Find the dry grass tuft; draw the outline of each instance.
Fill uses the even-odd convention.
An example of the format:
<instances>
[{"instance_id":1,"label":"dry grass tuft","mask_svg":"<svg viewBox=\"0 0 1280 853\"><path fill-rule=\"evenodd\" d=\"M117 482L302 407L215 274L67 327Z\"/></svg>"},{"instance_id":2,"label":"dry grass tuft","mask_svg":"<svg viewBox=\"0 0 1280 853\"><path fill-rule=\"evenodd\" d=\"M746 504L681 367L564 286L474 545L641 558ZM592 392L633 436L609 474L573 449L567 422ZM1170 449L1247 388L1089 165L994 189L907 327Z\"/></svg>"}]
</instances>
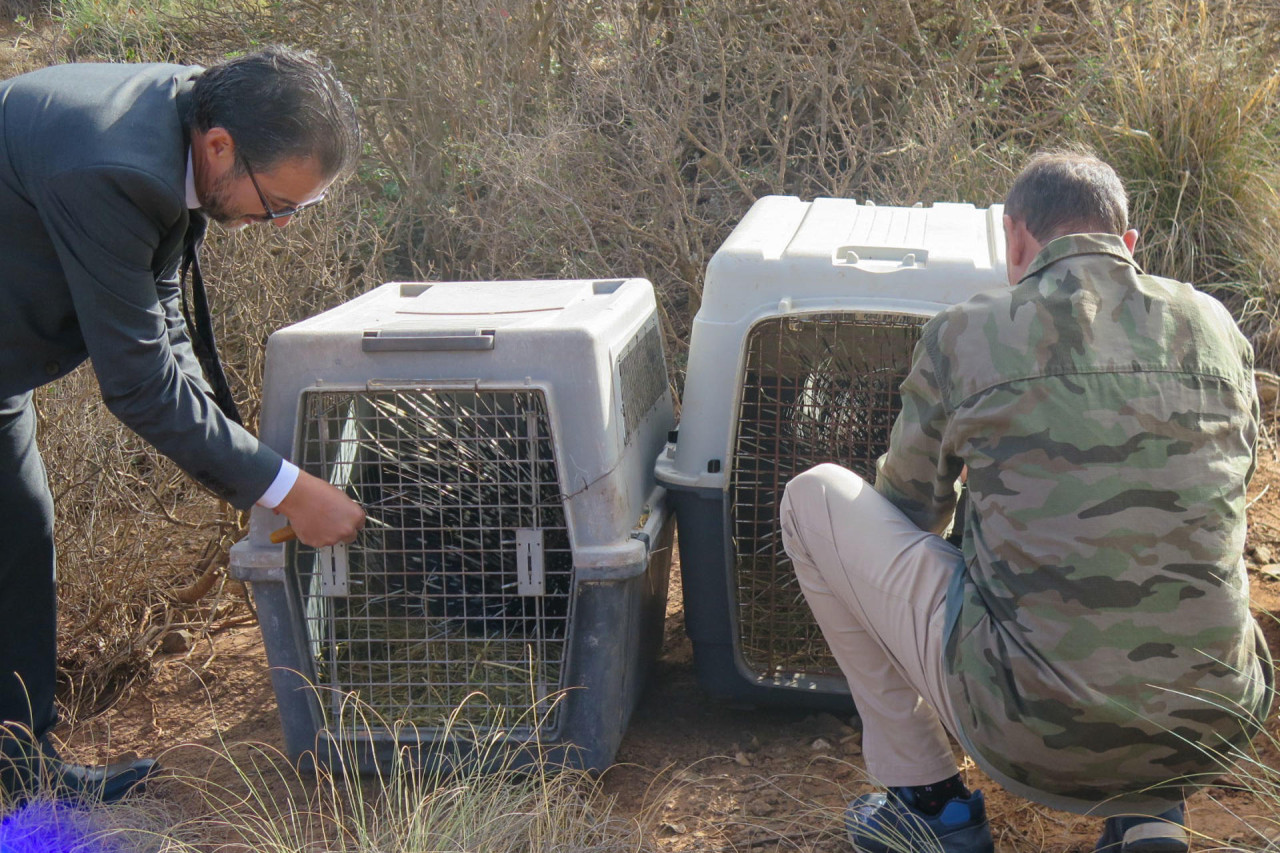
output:
<instances>
[{"instance_id":1,"label":"dry grass tuft","mask_svg":"<svg viewBox=\"0 0 1280 853\"><path fill-rule=\"evenodd\" d=\"M160 796L130 796L118 803L63 809L45 797L18 811L0 801L0 850L22 853L55 849L75 853L412 853L429 850L465 853L518 853L535 850L588 851L595 853L646 853L655 849L641 821L617 816L612 803L589 774L535 761L517 767L500 734L484 735L462 723L461 707L448 734L476 745L476 760L456 767L422 767L408 750L396 753L390 765L375 779L362 778L349 769L358 763L357 748L339 746L333 767L312 773L301 773L286 756L269 746L255 743L223 743L207 748L190 745L175 748L202 751L206 775L168 773L149 784ZM379 718L348 696L330 730L361 732L371 727L402 733L402 726ZM514 728L527 725L523 720L507 720Z\"/></svg>"},{"instance_id":2,"label":"dry grass tuft","mask_svg":"<svg viewBox=\"0 0 1280 853\"><path fill-rule=\"evenodd\" d=\"M1100 24L1100 34L1107 45L1106 63L1096 74L1098 106L1082 107L1080 115L1102 154L1128 180L1136 224L1144 233L1137 257L1154 272L1202 285L1220 295L1258 338L1259 357L1271 363L1277 354L1274 326L1277 310L1274 291L1280 276L1280 108L1280 68L1275 64L1274 41L1248 36L1266 21L1251 16L1265 14L1252 5L1226 4L1179 7L1162 4L1128 6Z\"/></svg>"}]
</instances>

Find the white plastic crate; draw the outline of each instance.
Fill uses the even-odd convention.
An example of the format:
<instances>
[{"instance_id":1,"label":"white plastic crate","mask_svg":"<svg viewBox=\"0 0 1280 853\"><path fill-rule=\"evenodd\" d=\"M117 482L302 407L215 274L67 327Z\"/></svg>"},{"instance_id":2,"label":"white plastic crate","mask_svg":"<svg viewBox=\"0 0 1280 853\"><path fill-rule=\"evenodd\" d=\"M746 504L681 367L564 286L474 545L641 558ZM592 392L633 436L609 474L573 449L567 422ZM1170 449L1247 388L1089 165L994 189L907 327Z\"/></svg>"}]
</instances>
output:
<instances>
[{"instance_id":1,"label":"white plastic crate","mask_svg":"<svg viewBox=\"0 0 1280 853\"><path fill-rule=\"evenodd\" d=\"M844 709L851 706L848 689L803 598L781 543L777 506L788 479L815 464L837 461L873 481L875 460L883 453L900 404L898 389L907 372L922 323L943 308L984 290L1006 285L1001 205L982 210L967 204L936 204L931 207L880 207L848 200L764 197L755 204L713 257L707 269L701 306L693 324L678 440L667 445L655 472L676 512L680 535L686 626L693 643L699 679L708 690L734 701Z\"/></svg>"},{"instance_id":2,"label":"white plastic crate","mask_svg":"<svg viewBox=\"0 0 1280 853\"><path fill-rule=\"evenodd\" d=\"M369 771L407 744L432 755L466 753L458 733L504 731L507 743L521 749L536 739L553 761L598 768L610 762L661 638L673 526L651 467L674 421L652 288L644 279L626 280L387 284L347 304L273 334L268 343L261 435L269 445L346 491L368 511L368 525L353 545L331 549L271 545L269 535L285 521L267 510L254 509L248 538L233 549L232 572L253 584L289 752L332 760L330 747L344 738ZM337 725L348 694L373 712L366 723ZM478 690L484 701L460 702Z\"/></svg>"}]
</instances>

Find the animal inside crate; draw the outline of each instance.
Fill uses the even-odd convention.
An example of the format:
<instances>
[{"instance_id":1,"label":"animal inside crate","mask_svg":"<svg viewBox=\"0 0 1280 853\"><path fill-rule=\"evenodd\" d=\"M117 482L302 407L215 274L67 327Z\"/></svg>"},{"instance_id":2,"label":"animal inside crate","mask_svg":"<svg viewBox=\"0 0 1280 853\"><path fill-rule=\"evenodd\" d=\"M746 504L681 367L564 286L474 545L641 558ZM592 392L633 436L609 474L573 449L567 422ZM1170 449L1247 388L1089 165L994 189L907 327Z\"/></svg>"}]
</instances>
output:
<instances>
[{"instance_id":1,"label":"animal inside crate","mask_svg":"<svg viewBox=\"0 0 1280 853\"><path fill-rule=\"evenodd\" d=\"M349 550L339 595L325 589L317 554L304 551L297 557L303 588L309 591L309 633L317 642L317 681L335 688L332 699L354 690L377 716L424 726L441 726L472 691L483 691L490 702L469 704L461 716L468 723L487 724L492 713L544 702L561 688L573 565L545 405L540 392L397 389L360 392L308 392L303 396L307 430L300 457L303 469L337 481L370 513L370 530ZM558 708L547 709L553 726Z\"/></svg>"},{"instance_id":2,"label":"animal inside crate","mask_svg":"<svg viewBox=\"0 0 1280 853\"><path fill-rule=\"evenodd\" d=\"M699 680L709 691L735 702L846 710L852 707L846 684L803 597L781 543L779 501L790 478L816 464L835 461L874 482L876 459L883 454L900 406L899 392L923 324L936 312L981 291L1005 285L1002 209L949 204L910 208L879 207L847 200L767 197L757 202L713 257L705 279L703 301L694 322L678 437L657 461L656 474L674 508L680 532L686 627L692 641Z\"/></svg>"},{"instance_id":3,"label":"animal inside crate","mask_svg":"<svg viewBox=\"0 0 1280 853\"><path fill-rule=\"evenodd\" d=\"M339 750L354 751L365 771L386 766L397 749L408 745L432 761L467 754L471 740L501 732L502 760L529 761L540 749L553 762L601 769L610 762L660 643L673 525L651 467L673 419L652 290L643 280L620 281L393 284L271 336L264 396L263 437L309 472L339 486L367 510L367 525L353 545L331 549L269 545L278 517L255 510L248 539L232 554L235 573L253 583L290 754L332 761ZM352 696L362 705L362 715L347 713Z\"/></svg>"}]
</instances>

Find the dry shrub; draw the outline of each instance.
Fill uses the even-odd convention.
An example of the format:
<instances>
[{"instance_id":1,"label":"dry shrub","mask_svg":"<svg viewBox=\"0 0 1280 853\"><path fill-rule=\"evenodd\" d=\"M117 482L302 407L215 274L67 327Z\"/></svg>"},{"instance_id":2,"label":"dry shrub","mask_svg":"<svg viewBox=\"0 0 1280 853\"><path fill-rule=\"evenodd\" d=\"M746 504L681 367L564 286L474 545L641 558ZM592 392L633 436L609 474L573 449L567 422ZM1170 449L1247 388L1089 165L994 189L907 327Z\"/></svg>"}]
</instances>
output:
<instances>
[{"instance_id":1,"label":"dry shrub","mask_svg":"<svg viewBox=\"0 0 1280 853\"><path fill-rule=\"evenodd\" d=\"M217 535L219 519L213 499L203 497L178 470L117 423L100 401L95 375L87 367L37 393L40 442L55 499L60 619L59 648L62 679L60 697L72 714L92 712L150 666L147 644L155 640L156 620L164 621L159 578L173 573L174 566L199 555L189 553L195 542Z\"/></svg>"},{"instance_id":2,"label":"dry shrub","mask_svg":"<svg viewBox=\"0 0 1280 853\"><path fill-rule=\"evenodd\" d=\"M283 5L287 20L314 19L313 43L338 63L361 102L377 163L366 171L366 188L396 209L387 231L404 274L449 278L646 275L659 287L677 382L690 320L697 309L706 260L752 201L764 194L860 196L890 204L937 198L988 203L1022 151L993 146L977 158L970 155L1026 116L995 96L1013 89L1020 104L1042 89L1053 35L1010 39L1012 30L1033 31L1052 16L1014 4L999 13L935 3L850 4L811 0L743 4L734 0L562 3L425 0L358 0L322 15L319 3L294 0Z\"/></svg>"},{"instance_id":3,"label":"dry shrub","mask_svg":"<svg viewBox=\"0 0 1280 853\"><path fill-rule=\"evenodd\" d=\"M25 17L44 12L48 10L49 4L48 0L0 0L0 18L7 22L20 17Z\"/></svg>"},{"instance_id":4,"label":"dry shrub","mask_svg":"<svg viewBox=\"0 0 1280 853\"><path fill-rule=\"evenodd\" d=\"M1272 33L1280 31L1280 16L1273 5L1224 3L1211 8L1206 5L1133 4L1099 23L1109 50L1098 76L1097 105L1080 111L1100 151L1125 178L1132 197L1134 223L1144 234L1136 255L1152 272L1199 284L1219 294L1258 337L1259 357L1272 364L1278 352L1275 336L1266 331L1276 322L1274 288L1280 280L1280 79Z\"/></svg>"}]
</instances>

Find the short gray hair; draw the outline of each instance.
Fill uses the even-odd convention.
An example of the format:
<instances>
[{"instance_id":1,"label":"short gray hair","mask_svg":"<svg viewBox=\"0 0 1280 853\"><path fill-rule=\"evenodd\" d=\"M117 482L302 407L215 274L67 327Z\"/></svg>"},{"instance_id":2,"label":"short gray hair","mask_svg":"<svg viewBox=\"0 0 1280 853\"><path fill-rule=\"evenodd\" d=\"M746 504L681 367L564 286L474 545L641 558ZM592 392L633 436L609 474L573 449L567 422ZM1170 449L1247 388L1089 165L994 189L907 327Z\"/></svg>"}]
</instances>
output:
<instances>
[{"instance_id":1,"label":"short gray hair","mask_svg":"<svg viewBox=\"0 0 1280 853\"><path fill-rule=\"evenodd\" d=\"M1112 167L1088 151L1061 149L1041 152L1033 156L1015 180L1005 203L1005 214L1024 223L1032 237L1043 244L1056 237L1071 233L1100 232L1122 235L1128 228L1128 198L1121 180Z\"/></svg>"},{"instance_id":2,"label":"short gray hair","mask_svg":"<svg viewBox=\"0 0 1280 853\"><path fill-rule=\"evenodd\" d=\"M254 53L232 59L207 69L194 84L191 123L195 130L203 132L218 126L228 130L242 159L254 168L269 171L286 159L314 158L321 173L329 179L352 170L360 154L360 136L354 103L329 66L311 53L274 45Z\"/></svg>"}]
</instances>

